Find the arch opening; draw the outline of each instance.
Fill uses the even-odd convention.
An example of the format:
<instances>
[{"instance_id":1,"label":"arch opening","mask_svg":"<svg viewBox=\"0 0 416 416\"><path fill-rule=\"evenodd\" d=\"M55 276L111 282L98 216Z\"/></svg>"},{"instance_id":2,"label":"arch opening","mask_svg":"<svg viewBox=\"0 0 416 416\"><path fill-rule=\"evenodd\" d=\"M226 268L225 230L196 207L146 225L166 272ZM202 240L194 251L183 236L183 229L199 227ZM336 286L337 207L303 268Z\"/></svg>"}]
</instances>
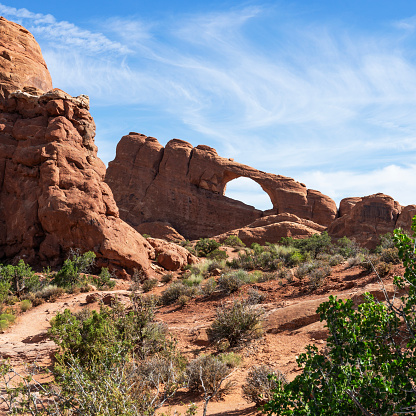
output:
<instances>
[{"instance_id":1,"label":"arch opening","mask_svg":"<svg viewBox=\"0 0 416 416\"><path fill-rule=\"evenodd\" d=\"M224 195L228 197L239 201L244 203L248 205L254 206L257 210L265 211L273 208L272 202L269 196L256 181L246 177L240 177L230 180L225 187L225 191Z\"/></svg>"}]
</instances>

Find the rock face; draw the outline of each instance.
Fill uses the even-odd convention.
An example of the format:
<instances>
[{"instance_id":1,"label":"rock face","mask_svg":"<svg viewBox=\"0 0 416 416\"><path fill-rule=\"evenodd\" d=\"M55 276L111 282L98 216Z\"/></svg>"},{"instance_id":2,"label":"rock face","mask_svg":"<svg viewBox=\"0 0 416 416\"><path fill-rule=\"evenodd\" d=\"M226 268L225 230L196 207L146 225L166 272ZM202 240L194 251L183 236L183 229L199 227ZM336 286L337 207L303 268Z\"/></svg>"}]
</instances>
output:
<instances>
[{"instance_id":1,"label":"rock face","mask_svg":"<svg viewBox=\"0 0 416 416\"><path fill-rule=\"evenodd\" d=\"M301 218L310 220L321 225L327 226L336 218L337 208L333 200L317 191L309 190L302 184L290 178L278 175L269 174L218 156L214 148L202 145L195 147L184 141L176 139L169 141L165 148L154 138L135 133L131 133L122 138L117 147L116 157L109 165L106 176L106 181L112 190L120 212L120 217L137 229L143 223L161 221L170 223L180 234L189 239L214 236L235 229L243 227L266 215L278 214L288 212ZM273 209L265 212L227 197L224 194L227 183L239 177L247 177L258 183L269 196L273 205Z\"/></svg>"},{"instance_id":2,"label":"rock face","mask_svg":"<svg viewBox=\"0 0 416 416\"><path fill-rule=\"evenodd\" d=\"M73 98L60 90L53 90L45 94L33 95L22 92L11 93L0 115L0 258L20 257L31 263L57 264L65 257L69 248L76 247L84 251L92 250L97 254L99 264L128 269L139 268L147 272L151 269L149 259L153 254L153 250L143 237L119 218L118 210L108 185L104 182L105 166L97 156L97 149L94 143L95 125L89 111L88 96Z\"/></svg>"},{"instance_id":3,"label":"rock face","mask_svg":"<svg viewBox=\"0 0 416 416\"><path fill-rule=\"evenodd\" d=\"M52 89L52 80L42 55L41 50L35 39L24 27L0 17L0 98L5 98L12 92L18 90L23 90L24 87L29 88L33 87L44 91L48 91Z\"/></svg>"},{"instance_id":4,"label":"rock face","mask_svg":"<svg viewBox=\"0 0 416 416\"><path fill-rule=\"evenodd\" d=\"M412 216L416 215L416 205L410 205L402 208L399 203L389 196L379 193L361 198L348 198L341 201L340 206L340 212L341 216L334 221L328 228L329 235L335 238L339 238L345 236L355 239L359 244L371 249L375 248L379 242L379 236L386 233L391 232L396 228L401 227L406 231L410 231Z\"/></svg>"},{"instance_id":5,"label":"rock face","mask_svg":"<svg viewBox=\"0 0 416 416\"><path fill-rule=\"evenodd\" d=\"M315 223L309 220L302 219L292 214L284 213L285 214L272 215L261 218L257 220L245 227L227 232L218 236L213 237L216 241L223 242L228 236L235 235L241 239L243 243L249 246L253 243L264 244L267 242L279 242L283 237L304 238L312 236L314 234L319 234L324 231L326 227Z\"/></svg>"}]
</instances>

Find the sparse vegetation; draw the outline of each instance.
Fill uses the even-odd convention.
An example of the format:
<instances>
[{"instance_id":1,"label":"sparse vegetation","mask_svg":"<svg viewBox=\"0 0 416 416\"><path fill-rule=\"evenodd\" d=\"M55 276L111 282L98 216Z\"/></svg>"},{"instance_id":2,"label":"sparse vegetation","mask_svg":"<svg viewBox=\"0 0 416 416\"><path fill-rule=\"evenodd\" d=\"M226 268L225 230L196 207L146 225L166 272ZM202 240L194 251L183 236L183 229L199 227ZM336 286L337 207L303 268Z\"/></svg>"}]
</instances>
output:
<instances>
[{"instance_id":1,"label":"sparse vegetation","mask_svg":"<svg viewBox=\"0 0 416 416\"><path fill-rule=\"evenodd\" d=\"M243 396L249 403L254 403L258 406L262 406L271 400L273 396L273 391L279 388L278 387L287 383L285 376L278 370L266 365L261 365L259 366L253 366L248 373L245 384L242 386Z\"/></svg>"},{"instance_id":2,"label":"sparse vegetation","mask_svg":"<svg viewBox=\"0 0 416 416\"><path fill-rule=\"evenodd\" d=\"M255 338L261 337L262 331L261 323L262 321L263 310L256 308L244 301L239 300L235 300L230 307L223 305L216 309L216 317L208 331L208 335L211 342L219 344L223 340L227 340L231 348Z\"/></svg>"}]
</instances>

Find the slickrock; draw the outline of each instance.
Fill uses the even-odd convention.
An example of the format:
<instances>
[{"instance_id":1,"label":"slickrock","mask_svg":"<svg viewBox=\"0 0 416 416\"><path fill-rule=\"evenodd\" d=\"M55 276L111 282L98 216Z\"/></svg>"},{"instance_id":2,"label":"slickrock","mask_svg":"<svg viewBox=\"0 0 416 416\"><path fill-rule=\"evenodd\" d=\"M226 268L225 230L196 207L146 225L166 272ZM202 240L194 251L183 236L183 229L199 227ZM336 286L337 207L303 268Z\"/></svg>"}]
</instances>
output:
<instances>
[{"instance_id":1,"label":"slickrock","mask_svg":"<svg viewBox=\"0 0 416 416\"><path fill-rule=\"evenodd\" d=\"M166 222L157 221L155 222L148 222L140 224L135 228L142 234L147 234L154 238L163 239L168 241L177 242L183 241L186 239L182 235L177 232L170 224Z\"/></svg>"},{"instance_id":2,"label":"slickrock","mask_svg":"<svg viewBox=\"0 0 416 416\"><path fill-rule=\"evenodd\" d=\"M137 229L143 223L161 221L170 223L180 234L189 239L218 235L233 229L241 228L266 215L288 212L302 218L327 226L336 218L337 208L333 200L317 191L307 189L306 186L288 177L266 173L219 156L213 148L203 145L195 147L185 141L173 139L164 147L154 138L135 133L131 133L122 138L117 147L116 157L108 166L106 180L112 190L120 212L120 217ZM274 209L263 212L241 202L224 196L227 183L239 177L246 177L256 181L269 196Z\"/></svg>"},{"instance_id":3,"label":"slickrock","mask_svg":"<svg viewBox=\"0 0 416 416\"><path fill-rule=\"evenodd\" d=\"M248 247L253 243L264 244L267 242L272 243L279 242L283 237L304 238L309 237L314 234L319 234L324 231L326 227L315 223L309 220L302 219L293 214L283 213L284 214L272 215L263 217L244 227L227 232L212 238L222 243L228 237L234 235L238 236Z\"/></svg>"}]
</instances>

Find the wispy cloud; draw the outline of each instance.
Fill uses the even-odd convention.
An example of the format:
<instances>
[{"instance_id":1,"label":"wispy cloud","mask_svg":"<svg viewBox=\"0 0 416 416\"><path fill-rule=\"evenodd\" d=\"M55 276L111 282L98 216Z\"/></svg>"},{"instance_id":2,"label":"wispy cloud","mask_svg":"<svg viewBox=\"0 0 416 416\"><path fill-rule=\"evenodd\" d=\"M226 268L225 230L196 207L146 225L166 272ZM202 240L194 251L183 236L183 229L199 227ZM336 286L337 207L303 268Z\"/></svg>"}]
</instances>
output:
<instances>
[{"instance_id":1,"label":"wispy cloud","mask_svg":"<svg viewBox=\"0 0 416 416\"><path fill-rule=\"evenodd\" d=\"M67 49L72 48L81 50L85 54L94 54L106 52L113 52L119 54L125 54L130 52L128 48L121 43L112 41L101 33L95 33L77 26L72 23L65 21L59 21L53 16L49 14L34 13L24 8L19 9L0 4L0 14L21 22L25 21L29 22L28 28L35 36L51 42L47 45L50 47Z\"/></svg>"},{"instance_id":2,"label":"wispy cloud","mask_svg":"<svg viewBox=\"0 0 416 416\"><path fill-rule=\"evenodd\" d=\"M268 7L240 7L227 12L180 16L162 21L144 21L139 18L113 17L103 22L93 21L88 29L45 15L0 4L0 13L15 20L19 20L32 31L41 45L55 84L73 94L88 93L95 107L135 107L164 115L166 120L175 120L190 141L195 136L216 147L220 154L270 172L289 175L336 198L380 191L389 192L402 203L408 203L405 188L416 191L407 177L414 174L416 144L416 59L403 40L403 29L409 31L416 27L416 16L394 23L391 30L369 35L321 22L311 23L280 18L276 10ZM127 132L120 125L117 139ZM178 137L177 131L172 130L172 137Z\"/></svg>"}]
</instances>

